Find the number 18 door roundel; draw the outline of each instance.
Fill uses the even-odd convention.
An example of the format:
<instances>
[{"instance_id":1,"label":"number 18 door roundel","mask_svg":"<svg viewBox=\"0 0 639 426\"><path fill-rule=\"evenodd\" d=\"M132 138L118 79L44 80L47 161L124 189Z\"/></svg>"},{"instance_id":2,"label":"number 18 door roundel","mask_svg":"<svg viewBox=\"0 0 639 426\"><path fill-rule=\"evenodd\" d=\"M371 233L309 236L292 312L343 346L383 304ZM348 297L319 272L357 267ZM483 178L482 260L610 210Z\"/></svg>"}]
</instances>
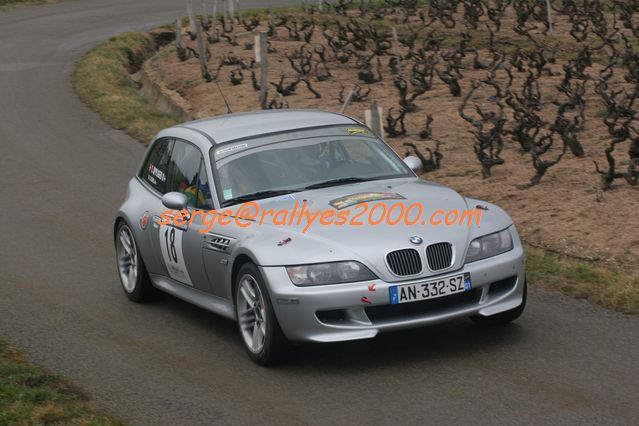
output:
<instances>
[{"instance_id":1,"label":"number 18 door roundel","mask_svg":"<svg viewBox=\"0 0 639 426\"><path fill-rule=\"evenodd\" d=\"M185 263L182 248L182 239L184 231L168 225L161 225L159 231L160 244L162 255L164 261L170 277L187 285L192 285Z\"/></svg>"}]
</instances>

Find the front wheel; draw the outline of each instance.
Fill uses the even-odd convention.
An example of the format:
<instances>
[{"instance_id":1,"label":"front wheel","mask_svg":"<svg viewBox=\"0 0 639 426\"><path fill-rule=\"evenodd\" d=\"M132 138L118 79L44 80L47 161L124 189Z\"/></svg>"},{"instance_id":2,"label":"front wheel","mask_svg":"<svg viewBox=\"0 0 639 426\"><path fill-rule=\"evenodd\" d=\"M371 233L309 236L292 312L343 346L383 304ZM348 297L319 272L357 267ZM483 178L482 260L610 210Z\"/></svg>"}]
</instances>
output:
<instances>
[{"instance_id":1,"label":"front wheel","mask_svg":"<svg viewBox=\"0 0 639 426\"><path fill-rule=\"evenodd\" d=\"M489 316L474 315L470 318L477 324L483 326L489 326L493 325L506 324L511 322L517 319L522 314L524 310L526 305L527 295L527 284L528 283L524 282L524 286L522 300L521 304L513 309Z\"/></svg>"},{"instance_id":2,"label":"front wheel","mask_svg":"<svg viewBox=\"0 0 639 426\"><path fill-rule=\"evenodd\" d=\"M258 365L267 365L280 361L285 354L288 344L275 315L269 295L260 272L254 264L248 263L240 268L235 285L235 300L238 329L245 347L250 358Z\"/></svg>"}]
</instances>

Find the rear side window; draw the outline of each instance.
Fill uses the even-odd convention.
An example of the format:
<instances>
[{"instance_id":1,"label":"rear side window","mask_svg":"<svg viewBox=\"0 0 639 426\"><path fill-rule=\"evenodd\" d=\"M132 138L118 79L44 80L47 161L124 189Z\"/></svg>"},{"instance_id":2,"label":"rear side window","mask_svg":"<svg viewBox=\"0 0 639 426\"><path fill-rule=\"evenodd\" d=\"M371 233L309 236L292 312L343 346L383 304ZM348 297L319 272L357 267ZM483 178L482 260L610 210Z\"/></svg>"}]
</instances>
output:
<instances>
[{"instance_id":1,"label":"rear side window","mask_svg":"<svg viewBox=\"0 0 639 426\"><path fill-rule=\"evenodd\" d=\"M162 194L166 193L166 185L169 161L173 145L173 141L164 139L159 141L154 144L141 171L140 176L142 179Z\"/></svg>"}]
</instances>

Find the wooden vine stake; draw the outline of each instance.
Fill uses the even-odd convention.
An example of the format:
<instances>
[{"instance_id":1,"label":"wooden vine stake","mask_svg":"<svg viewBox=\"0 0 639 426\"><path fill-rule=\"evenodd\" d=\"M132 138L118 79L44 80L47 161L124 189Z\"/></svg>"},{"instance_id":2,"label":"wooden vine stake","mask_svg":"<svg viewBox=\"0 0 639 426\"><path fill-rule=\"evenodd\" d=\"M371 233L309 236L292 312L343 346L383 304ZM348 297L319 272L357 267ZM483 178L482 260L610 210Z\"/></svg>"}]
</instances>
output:
<instances>
[{"instance_id":1,"label":"wooden vine stake","mask_svg":"<svg viewBox=\"0 0 639 426\"><path fill-rule=\"evenodd\" d=\"M383 139L384 135L381 118L383 115L383 111L381 107L377 103L374 99L371 103L370 109L365 111L365 121L368 127L377 135Z\"/></svg>"},{"instance_id":2,"label":"wooden vine stake","mask_svg":"<svg viewBox=\"0 0 639 426\"><path fill-rule=\"evenodd\" d=\"M207 6L207 2L206 0L202 0L202 8L203 24L207 26L208 26L210 22L209 17Z\"/></svg>"},{"instance_id":3,"label":"wooden vine stake","mask_svg":"<svg viewBox=\"0 0 639 426\"><path fill-rule=\"evenodd\" d=\"M189 28L192 39L197 32L197 25L194 18L193 12L192 1L190 0L187 3L187 13L189 21Z\"/></svg>"},{"instance_id":4,"label":"wooden vine stake","mask_svg":"<svg viewBox=\"0 0 639 426\"><path fill-rule=\"evenodd\" d=\"M401 75L401 61L399 47L399 43L397 30L395 26L393 26L392 29L392 35L394 48L394 52L396 57L397 62L397 66L399 70L399 74Z\"/></svg>"},{"instance_id":5,"label":"wooden vine stake","mask_svg":"<svg viewBox=\"0 0 639 426\"><path fill-rule=\"evenodd\" d=\"M202 77L208 82L212 82L212 77L208 69L207 60L207 49L205 45L206 41L203 36L203 32L201 22L197 20L196 28L198 53Z\"/></svg>"},{"instance_id":6,"label":"wooden vine stake","mask_svg":"<svg viewBox=\"0 0 639 426\"><path fill-rule=\"evenodd\" d=\"M233 0L227 0L228 4L230 18L231 22L235 17L235 1Z\"/></svg>"},{"instance_id":7,"label":"wooden vine stake","mask_svg":"<svg viewBox=\"0 0 639 426\"><path fill-rule=\"evenodd\" d=\"M176 31L175 35L176 41L176 46L179 52L180 49L184 49L183 43L182 40L182 23L180 18L177 18L176 23Z\"/></svg>"},{"instance_id":8,"label":"wooden vine stake","mask_svg":"<svg viewBox=\"0 0 639 426\"><path fill-rule=\"evenodd\" d=\"M352 87L349 92L341 108L340 113L343 114L344 114L352 98L354 91L354 87Z\"/></svg>"},{"instance_id":9,"label":"wooden vine stake","mask_svg":"<svg viewBox=\"0 0 639 426\"><path fill-rule=\"evenodd\" d=\"M268 84L268 62L267 58L268 48L268 36L267 32L260 32L259 37L259 60L261 72L260 85L260 104L262 109L267 109ZM256 51L256 56L258 53ZM258 45L256 42L256 46Z\"/></svg>"}]
</instances>

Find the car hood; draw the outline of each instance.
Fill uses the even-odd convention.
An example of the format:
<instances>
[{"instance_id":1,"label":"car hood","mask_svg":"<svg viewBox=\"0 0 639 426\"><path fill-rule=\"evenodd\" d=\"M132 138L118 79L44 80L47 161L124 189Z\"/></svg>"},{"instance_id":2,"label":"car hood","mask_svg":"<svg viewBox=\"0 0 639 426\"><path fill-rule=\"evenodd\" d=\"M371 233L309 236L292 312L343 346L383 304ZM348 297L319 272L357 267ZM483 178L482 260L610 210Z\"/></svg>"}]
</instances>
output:
<instances>
[{"instance_id":1,"label":"car hood","mask_svg":"<svg viewBox=\"0 0 639 426\"><path fill-rule=\"evenodd\" d=\"M508 228L513 223L506 213L497 206L462 196L448 187L416 178L402 178L343 185L313 190L257 201L261 210L288 211L288 215L267 215L261 225L253 223L239 245L250 249L262 266L287 265L338 261L343 260L357 260L365 264L382 279L393 282L401 279L390 273L385 263L385 255L391 251L404 248L417 248L424 255L423 249L430 244L438 242L451 242L455 251L453 270L462 267L466 249L473 238ZM374 206L385 202L387 209L399 202L407 208L414 204L410 218L415 219L421 204L422 214L413 226L401 220L393 226L383 219L379 224L371 224L368 219L370 212L375 208L373 219L379 218L384 206ZM366 210L363 205L346 207L336 209L335 200L354 195L370 192L396 194L404 198L370 201ZM337 213L349 211L345 225L321 224L318 217L309 227L306 214L298 221L302 204L306 204L310 216L331 210ZM481 212L481 221L468 226L468 220L463 224L445 225L443 219L446 212L455 211L461 213L467 210L477 210ZM402 208L397 206L389 216L391 220L398 218ZM441 219L443 224L433 226L429 219L436 213L435 219ZM412 236L420 237L424 242L418 245L410 242ZM356 220L362 225L349 224L355 215L364 211ZM291 214L297 203L297 215L291 221ZM433 275L425 267L422 276ZM239 206L234 206L233 210L238 211ZM333 221L340 219L333 216Z\"/></svg>"}]
</instances>

